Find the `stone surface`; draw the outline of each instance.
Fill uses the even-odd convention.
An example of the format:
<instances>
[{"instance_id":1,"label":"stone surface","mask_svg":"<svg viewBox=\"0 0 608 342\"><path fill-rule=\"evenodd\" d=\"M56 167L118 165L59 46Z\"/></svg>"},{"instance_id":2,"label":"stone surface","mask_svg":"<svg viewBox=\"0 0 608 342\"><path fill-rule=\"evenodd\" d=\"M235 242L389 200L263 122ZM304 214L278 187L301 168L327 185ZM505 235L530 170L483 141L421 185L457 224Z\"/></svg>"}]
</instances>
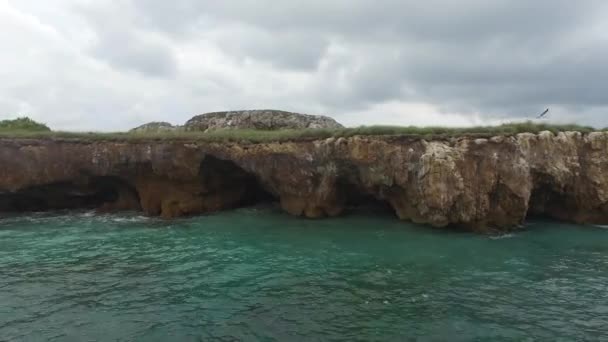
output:
<instances>
[{"instance_id":1,"label":"stone surface","mask_svg":"<svg viewBox=\"0 0 608 342\"><path fill-rule=\"evenodd\" d=\"M471 230L508 229L520 225L529 214L544 215L558 219L582 223L608 224L608 133L583 134L571 132L557 134L545 132L482 140L465 137L430 141L404 137L372 137L360 136L322 140L248 144L172 141L135 141L131 142L42 139L0 139L0 210L26 210L32 207L42 209L49 203L65 203L65 207L76 206L79 200L91 206L108 209L143 209L147 214L168 217L206 213L255 202L260 198L272 198L280 203L284 210L294 215L315 218L340 215L347 206L371 200L388 203L401 219L443 227L463 227ZM51 193L62 202L48 200Z\"/></svg>"},{"instance_id":2,"label":"stone surface","mask_svg":"<svg viewBox=\"0 0 608 342\"><path fill-rule=\"evenodd\" d=\"M148 133L152 132L156 133L159 132L178 131L184 129L180 126L174 126L167 122L151 122L142 125L130 130L130 132L137 133Z\"/></svg>"},{"instance_id":3,"label":"stone surface","mask_svg":"<svg viewBox=\"0 0 608 342\"><path fill-rule=\"evenodd\" d=\"M196 116L189 120L185 125L185 129L191 131L201 131L206 132L221 129L253 129L266 130L289 129L341 128L344 127L333 119L325 116L302 114L276 110L247 110L243 111L233 111L209 113Z\"/></svg>"}]
</instances>

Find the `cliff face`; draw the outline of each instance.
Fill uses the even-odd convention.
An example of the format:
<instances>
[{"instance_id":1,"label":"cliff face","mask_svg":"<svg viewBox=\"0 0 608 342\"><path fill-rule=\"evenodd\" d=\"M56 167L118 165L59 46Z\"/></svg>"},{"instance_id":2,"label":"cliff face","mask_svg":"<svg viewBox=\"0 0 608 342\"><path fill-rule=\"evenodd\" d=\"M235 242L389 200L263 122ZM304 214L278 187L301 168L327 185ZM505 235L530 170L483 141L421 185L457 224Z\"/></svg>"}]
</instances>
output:
<instances>
[{"instance_id":1,"label":"cliff face","mask_svg":"<svg viewBox=\"0 0 608 342\"><path fill-rule=\"evenodd\" d=\"M580 223L608 224L608 133L561 133L557 135L545 132L538 135L522 134L512 137L496 137L489 139L459 138L429 141L402 137L358 137L308 141L251 144L188 142L133 142L6 139L0 141L0 211L85 207L107 210L140 209L148 214L171 217L216 211L272 198L280 201L282 208L290 214L312 218L340 215L348 205L371 200L387 202L401 219L438 226L459 226L478 231L494 228L508 229L522 223L528 214L537 214Z\"/></svg>"}]
</instances>

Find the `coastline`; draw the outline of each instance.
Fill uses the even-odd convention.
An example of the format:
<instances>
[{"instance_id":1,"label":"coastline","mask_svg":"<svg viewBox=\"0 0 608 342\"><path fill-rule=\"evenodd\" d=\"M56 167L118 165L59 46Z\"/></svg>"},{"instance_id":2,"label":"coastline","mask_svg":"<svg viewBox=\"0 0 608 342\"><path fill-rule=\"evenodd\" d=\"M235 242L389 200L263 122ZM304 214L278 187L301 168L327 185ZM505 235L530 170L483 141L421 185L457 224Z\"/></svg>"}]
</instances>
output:
<instances>
[{"instance_id":1,"label":"coastline","mask_svg":"<svg viewBox=\"0 0 608 342\"><path fill-rule=\"evenodd\" d=\"M0 211L21 211L91 207L103 211L140 210L147 215L167 218L202 214L267 201L279 202L283 210L295 216L318 218L338 216L350 205L373 203L390 206L400 219L440 227L455 227L482 232L497 229L507 231L516 227L532 214L572 222L605 225L608 221L608 132L543 132L537 134L523 133L482 138L465 135L457 137L361 136L269 142L218 142L162 139L118 140L27 138L0 138Z\"/></svg>"}]
</instances>

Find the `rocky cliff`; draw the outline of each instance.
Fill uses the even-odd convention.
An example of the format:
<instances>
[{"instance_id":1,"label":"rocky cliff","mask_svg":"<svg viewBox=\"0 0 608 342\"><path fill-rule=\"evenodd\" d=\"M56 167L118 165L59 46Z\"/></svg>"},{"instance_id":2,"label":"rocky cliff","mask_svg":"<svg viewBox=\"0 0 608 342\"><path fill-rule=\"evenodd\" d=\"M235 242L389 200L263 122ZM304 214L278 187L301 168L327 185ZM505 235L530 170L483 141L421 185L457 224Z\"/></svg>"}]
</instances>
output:
<instances>
[{"instance_id":1,"label":"rocky cliff","mask_svg":"<svg viewBox=\"0 0 608 342\"><path fill-rule=\"evenodd\" d=\"M201 131L206 132L221 129L254 129L263 130L296 129L343 128L343 126L330 117L325 116L295 113L277 110L244 110L242 111L231 111L207 113L195 116L185 123L184 128L189 131Z\"/></svg>"},{"instance_id":2,"label":"rocky cliff","mask_svg":"<svg viewBox=\"0 0 608 342\"><path fill-rule=\"evenodd\" d=\"M180 131L184 130L182 126L175 126L167 122L151 122L144 124L130 130L129 132L134 133L156 133L165 132Z\"/></svg>"},{"instance_id":3,"label":"rocky cliff","mask_svg":"<svg viewBox=\"0 0 608 342\"><path fill-rule=\"evenodd\" d=\"M608 224L608 133L544 133L538 134L522 134L482 139L467 137L428 140L413 137L361 136L321 140L266 143L216 143L196 141L91 141L79 139L0 139L0 211L18 211L89 207L101 210L142 210L149 215L159 215L166 218L212 212L266 200L277 200L285 211L293 215L314 218L339 215L349 206L374 201L389 204L400 219L442 227L463 227L470 230L507 229L520 225L529 214L542 215L573 222Z\"/></svg>"},{"instance_id":4,"label":"rocky cliff","mask_svg":"<svg viewBox=\"0 0 608 342\"><path fill-rule=\"evenodd\" d=\"M130 130L133 133L153 133L166 132L189 131L208 132L217 130L238 129L258 130L303 129L317 129L324 128L335 129L344 127L332 118L326 116L294 113L278 110L243 110L239 111L228 111L207 113L195 116L189 120L182 126L175 126L167 122L152 122L144 124Z\"/></svg>"}]
</instances>

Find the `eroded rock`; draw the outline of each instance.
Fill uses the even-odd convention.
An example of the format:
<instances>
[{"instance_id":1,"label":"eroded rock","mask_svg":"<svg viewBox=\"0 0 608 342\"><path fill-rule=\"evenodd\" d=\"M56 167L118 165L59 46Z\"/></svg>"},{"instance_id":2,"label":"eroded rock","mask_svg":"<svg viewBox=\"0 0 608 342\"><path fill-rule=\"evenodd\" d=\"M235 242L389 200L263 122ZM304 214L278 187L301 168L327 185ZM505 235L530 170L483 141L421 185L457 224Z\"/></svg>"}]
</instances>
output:
<instances>
[{"instance_id":1,"label":"eroded rock","mask_svg":"<svg viewBox=\"0 0 608 342\"><path fill-rule=\"evenodd\" d=\"M140 208L148 214L169 217L198 214L231 208L265 199L275 199L290 214L312 218L340 215L349 204L364 198L388 203L401 219L440 227L459 226L474 230L507 229L520 225L529 214L544 215L573 222L608 224L608 133L583 134L569 132L556 134L522 134L481 141L466 137L431 141L389 137L356 137L321 140L255 144L152 141L129 142L26 139L0 139L0 210L27 210L27 198L37 198L40 207L49 206L43 191L31 191L52 185L54 190L48 193L71 194L64 203L71 208L80 195L91 205L108 210ZM103 179L113 181L100 184Z\"/></svg>"},{"instance_id":2,"label":"eroded rock","mask_svg":"<svg viewBox=\"0 0 608 342\"><path fill-rule=\"evenodd\" d=\"M180 131L184 130L182 126L175 126L167 122L150 122L137 127L130 130L129 132L134 133L150 133L169 132Z\"/></svg>"},{"instance_id":3,"label":"eroded rock","mask_svg":"<svg viewBox=\"0 0 608 342\"><path fill-rule=\"evenodd\" d=\"M187 131L201 131L206 132L221 129L250 129L267 130L290 129L307 129L330 128L340 128L344 127L329 117L316 115L302 114L276 110L246 110L242 111L237 111L215 112L198 115L189 120L184 126Z\"/></svg>"}]
</instances>

